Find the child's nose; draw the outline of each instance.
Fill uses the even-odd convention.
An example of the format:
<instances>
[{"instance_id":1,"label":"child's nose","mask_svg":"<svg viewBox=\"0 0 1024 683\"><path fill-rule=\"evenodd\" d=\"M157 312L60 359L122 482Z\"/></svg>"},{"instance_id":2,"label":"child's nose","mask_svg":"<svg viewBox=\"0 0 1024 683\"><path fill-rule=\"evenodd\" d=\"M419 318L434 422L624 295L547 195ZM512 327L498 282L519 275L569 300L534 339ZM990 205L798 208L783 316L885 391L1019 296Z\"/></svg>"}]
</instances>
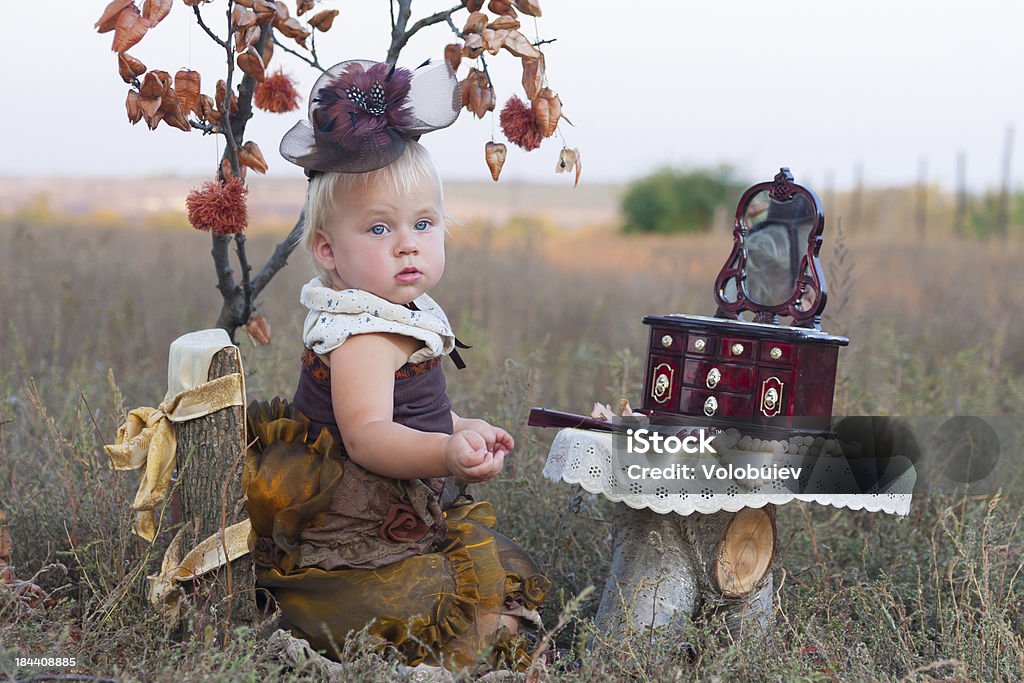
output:
<instances>
[{"instance_id":1,"label":"child's nose","mask_svg":"<svg viewBox=\"0 0 1024 683\"><path fill-rule=\"evenodd\" d=\"M411 231L402 231L400 234L401 236L396 245L396 251L398 255L405 255L418 253L418 244L416 234Z\"/></svg>"}]
</instances>

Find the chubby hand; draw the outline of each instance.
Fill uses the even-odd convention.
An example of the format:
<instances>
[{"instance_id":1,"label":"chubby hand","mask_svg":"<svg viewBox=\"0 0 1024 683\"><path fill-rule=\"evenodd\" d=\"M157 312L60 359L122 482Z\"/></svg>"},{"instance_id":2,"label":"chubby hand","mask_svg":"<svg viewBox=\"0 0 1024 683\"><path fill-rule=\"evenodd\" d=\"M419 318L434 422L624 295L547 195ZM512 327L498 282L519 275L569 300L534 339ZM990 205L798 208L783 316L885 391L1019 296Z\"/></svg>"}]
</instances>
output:
<instances>
[{"instance_id":1,"label":"chubby hand","mask_svg":"<svg viewBox=\"0 0 1024 683\"><path fill-rule=\"evenodd\" d=\"M456 432L470 431L479 434L484 440L487 446L487 450L492 452L496 455L500 454L504 456L510 453L514 447L514 441L510 434L502 428L493 426L481 419L475 419L459 418L455 427Z\"/></svg>"},{"instance_id":2,"label":"chubby hand","mask_svg":"<svg viewBox=\"0 0 1024 683\"><path fill-rule=\"evenodd\" d=\"M468 429L450 435L445 445L444 458L448 470L459 479L471 483L479 483L491 479L501 471L507 450L503 448L496 450L489 448L485 437L476 431ZM511 444L511 439L506 432L505 436Z\"/></svg>"}]
</instances>

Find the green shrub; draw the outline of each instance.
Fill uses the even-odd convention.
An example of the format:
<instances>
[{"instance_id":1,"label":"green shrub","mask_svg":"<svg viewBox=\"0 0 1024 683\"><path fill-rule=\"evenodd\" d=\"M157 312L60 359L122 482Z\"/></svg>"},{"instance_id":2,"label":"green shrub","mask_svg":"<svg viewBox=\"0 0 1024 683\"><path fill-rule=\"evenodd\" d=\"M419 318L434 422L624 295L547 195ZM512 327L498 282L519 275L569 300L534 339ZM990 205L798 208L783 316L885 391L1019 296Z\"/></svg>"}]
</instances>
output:
<instances>
[{"instance_id":1,"label":"green shrub","mask_svg":"<svg viewBox=\"0 0 1024 683\"><path fill-rule=\"evenodd\" d=\"M643 232L654 233L695 232L706 231L710 226L716 208L720 206L734 207L746 185L737 179L734 169L726 165L714 168L683 171L665 167L630 184L622 200L622 212L625 219L623 231L629 233Z\"/></svg>"}]
</instances>

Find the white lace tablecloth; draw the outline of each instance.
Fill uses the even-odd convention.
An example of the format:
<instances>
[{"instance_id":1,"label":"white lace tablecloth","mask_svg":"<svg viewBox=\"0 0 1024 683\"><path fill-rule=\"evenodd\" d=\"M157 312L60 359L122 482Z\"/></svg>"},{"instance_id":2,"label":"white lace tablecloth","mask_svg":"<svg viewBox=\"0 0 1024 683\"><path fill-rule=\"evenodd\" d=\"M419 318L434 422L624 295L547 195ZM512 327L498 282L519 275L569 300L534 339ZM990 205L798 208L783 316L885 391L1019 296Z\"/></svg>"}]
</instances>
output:
<instances>
[{"instance_id":1,"label":"white lace tablecloth","mask_svg":"<svg viewBox=\"0 0 1024 683\"><path fill-rule=\"evenodd\" d=\"M591 493L600 493L613 502L624 503L634 509L646 508L662 514L673 512L680 515L689 515L695 512L708 514L720 511L734 512L746 507L762 507L768 504L783 504L797 500L844 508L901 515L909 514L916 473L912 467L896 477L886 489L877 493L851 494L829 493L841 482L855 479L853 473L844 457L818 457L811 471L800 479L804 493L796 494L790 491L779 480L761 481L754 485L749 481L710 482L695 492L670 493L668 486L659 486L649 493L638 483L629 484L630 490L624 490L622 474L614 471L616 460L613 456L613 438L610 433L576 429L563 429L556 436L550 448L543 474L550 480L578 484ZM719 459L740 458L752 455L744 451L720 452ZM789 456L781 455L779 460L784 460Z\"/></svg>"}]
</instances>

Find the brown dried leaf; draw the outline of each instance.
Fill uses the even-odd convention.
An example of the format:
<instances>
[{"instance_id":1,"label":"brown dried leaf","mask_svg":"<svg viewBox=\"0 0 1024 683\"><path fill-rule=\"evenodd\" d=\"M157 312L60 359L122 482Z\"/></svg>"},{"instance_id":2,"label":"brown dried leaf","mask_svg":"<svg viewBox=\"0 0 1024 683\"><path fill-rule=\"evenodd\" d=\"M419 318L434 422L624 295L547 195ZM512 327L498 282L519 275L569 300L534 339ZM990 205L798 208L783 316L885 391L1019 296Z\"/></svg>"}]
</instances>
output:
<instances>
[{"instance_id":1,"label":"brown dried leaf","mask_svg":"<svg viewBox=\"0 0 1024 683\"><path fill-rule=\"evenodd\" d=\"M271 341L271 331L270 324L264 315L257 315L252 317L246 325L247 332L253 341L262 345L268 345Z\"/></svg>"},{"instance_id":2,"label":"brown dried leaf","mask_svg":"<svg viewBox=\"0 0 1024 683\"><path fill-rule=\"evenodd\" d=\"M521 25L517 19L511 16L503 15L491 22L487 27L494 30L506 29L505 30L519 29Z\"/></svg>"},{"instance_id":3,"label":"brown dried leaf","mask_svg":"<svg viewBox=\"0 0 1024 683\"><path fill-rule=\"evenodd\" d=\"M281 0L275 0L274 3L276 14L275 23L287 21L290 15L287 5Z\"/></svg>"},{"instance_id":4,"label":"brown dried leaf","mask_svg":"<svg viewBox=\"0 0 1024 683\"><path fill-rule=\"evenodd\" d=\"M187 119L187 113L182 107L181 103L172 87L169 87L164 91L159 112L163 115L163 119L167 124L180 129L186 132L190 132L191 128Z\"/></svg>"},{"instance_id":5,"label":"brown dried leaf","mask_svg":"<svg viewBox=\"0 0 1024 683\"><path fill-rule=\"evenodd\" d=\"M133 4L133 0L112 0L106 7L100 18L94 25L97 29L98 33L105 33L114 30L120 13L124 9Z\"/></svg>"},{"instance_id":6,"label":"brown dried leaf","mask_svg":"<svg viewBox=\"0 0 1024 683\"><path fill-rule=\"evenodd\" d=\"M296 14L299 16L303 15L306 11L310 10L315 6L315 2L312 0L297 0Z\"/></svg>"},{"instance_id":7,"label":"brown dried leaf","mask_svg":"<svg viewBox=\"0 0 1024 683\"><path fill-rule=\"evenodd\" d=\"M476 12L482 10L484 0L468 0L464 3L466 7L469 12Z\"/></svg>"},{"instance_id":8,"label":"brown dried leaf","mask_svg":"<svg viewBox=\"0 0 1024 683\"><path fill-rule=\"evenodd\" d=\"M332 27L334 19L340 14L339 10L334 9L332 10L325 10L318 13L308 20L309 25L322 32L327 32Z\"/></svg>"},{"instance_id":9,"label":"brown dried leaf","mask_svg":"<svg viewBox=\"0 0 1024 683\"><path fill-rule=\"evenodd\" d=\"M503 165L507 155L507 147L502 143L488 142L485 146L485 159L494 181L497 182Z\"/></svg>"},{"instance_id":10,"label":"brown dried leaf","mask_svg":"<svg viewBox=\"0 0 1024 683\"><path fill-rule=\"evenodd\" d=\"M135 4L131 4L122 10L118 16L114 29L115 33L111 50L118 53L123 53L139 42L146 33L148 29L146 22L141 16Z\"/></svg>"},{"instance_id":11,"label":"brown dried leaf","mask_svg":"<svg viewBox=\"0 0 1024 683\"><path fill-rule=\"evenodd\" d=\"M548 137L549 133L546 133L551 122L551 114L548 99L538 96L532 100L531 107L536 122L541 133L544 137Z\"/></svg>"},{"instance_id":12,"label":"brown dried leaf","mask_svg":"<svg viewBox=\"0 0 1024 683\"><path fill-rule=\"evenodd\" d=\"M174 77L174 89L180 102L182 107L186 114L190 112L200 113L199 103L201 82L201 78L199 72L186 69L182 69L177 72Z\"/></svg>"},{"instance_id":13,"label":"brown dried leaf","mask_svg":"<svg viewBox=\"0 0 1024 683\"><path fill-rule=\"evenodd\" d=\"M247 8L253 8L253 0L235 0L235 4Z\"/></svg>"},{"instance_id":14,"label":"brown dried leaf","mask_svg":"<svg viewBox=\"0 0 1024 683\"><path fill-rule=\"evenodd\" d=\"M453 43L445 46L444 53L445 60L452 66L453 71L457 71L460 64L461 64L462 52L462 46L458 43Z\"/></svg>"},{"instance_id":15,"label":"brown dried leaf","mask_svg":"<svg viewBox=\"0 0 1024 683\"><path fill-rule=\"evenodd\" d=\"M535 116L538 124L544 137L549 137L555 132L561 115L561 104L556 94L549 88L546 87L541 89L533 100ZM543 114L544 120L540 119Z\"/></svg>"},{"instance_id":16,"label":"brown dried leaf","mask_svg":"<svg viewBox=\"0 0 1024 683\"><path fill-rule=\"evenodd\" d=\"M486 28L488 21L487 15L481 12L473 12L468 16L462 31L465 34L475 33L478 34L482 32L484 28Z\"/></svg>"},{"instance_id":17,"label":"brown dried leaf","mask_svg":"<svg viewBox=\"0 0 1024 683\"><path fill-rule=\"evenodd\" d=\"M239 162L261 174L265 174L268 169L268 166L257 144L252 141L247 141L238 151Z\"/></svg>"},{"instance_id":18,"label":"brown dried leaf","mask_svg":"<svg viewBox=\"0 0 1024 683\"><path fill-rule=\"evenodd\" d=\"M509 31L505 39L504 44L505 49L517 56L535 59L539 59L541 54L539 50L522 34L518 31L513 29Z\"/></svg>"},{"instance_id":19,"label":"brown dried leaf","mask_svg":"<svg viewBox=\"0 0 1024 683\"><path fill-rule=\"evenodd\" d=\"M540 6L537 0L513 0L515 7L525 14L535 17L541 17L542 15Z\"/></svg>"},{"instance_id":20,"label":"brown dried leaf","mask_svg":"<svg viewBox=\"0 0 1024 683\"><path fill-rule=\"evenodd\" d=\"M481 34L484 40L486 51L492 55L497 55L503 45L508 33L506 29L499 30L485 29Z\"/></svg>"},{"instance_id":21,"label":"brown dried leaf","mask_svg":"<svg viewBox=\"0 0 1024 683\"><path fill-rule=\"evenodd\" d=\"M295 18L288 18L279 25L275 24L284 35L295 40L300 45L304 48L306 47L305 40L311 35L311 31L305 29L301 23Z\"/></svg>"},{"instance_id":22,"label":"brown dried leaf","mask_svg":"<svg viewBox=\"0 0 1024 683\"><path fill-rule=\"evenodd\" d=\"M522 65L523 69L522 82L523 87L528 99L532 100L537 94L543 86L543 82L545 77L545 59L542 53L538 59L522 58Z\"/></svg>"},{"instance_id":23,"label":"brown dried leaf","mask_svg":"<svg viewBox=\"0 0 1024 683\"><path fill-rule=\"evenodd\" d=\"M560 152L558 161L556 164L556 173L570 172L575 168L575 176L574 187L578 186L579 179L581 171L581 162L579 150L575 148L571 149L567 148L563 148Z\"/></svg>"},{"instance_id":24,"label":"brown dried leaf","mask_svg":"<svg viewBox=\"0 0 1024 683\"><path fill-rule=\"evenodd\" d=\"M172 0L145 0L143 7L142 15L150 29L159 23L171 12Z\"/></svg>"},{"instance_id":25,"label":"brown dried leaf","mask_svg":"<svg viewBox=\"0 0 1024 683\"><path fill-rule=\"evenodd\" d=\"M131 124L135 124L142 118L143 114L140 104L140 99L139 94L135 89L130 89L126 98L125 106L128 118Z\"/></svg>"},{"instance_id":26,"label":"brown dried leaf","mask_svg":"<svg viewBox=\"0 0 1024 683\"><path fill-rule=\"evenodd\" d=\"M232 11L231 23L233 28L237 31L246 29L257 24L257 19L256 13L249 9L236 5Z\"/></svg>"},{"instance_id":27,"label":"brown dried leaf","mask_svg":"<svg viewBox=\"0 0 1024 683\"><path fill-rule=\"evenodd\" d=\"M262 82L265 77L265 68L261 57L254 47L249 47L244 53L239 55L237 59L237 63L240 69L258 82Z\"/></svg>"},{"instance_id":28,"label":"brown dried leaf","mask_svg":"<svg viewBox=\"0 0 1024 683\"><path fill-rule=\"evenodd\" d=\"M222 117L213 98L207 95L201 95L198 104L199 110L197 113L201 119L211 124L221 124Z\"/></svg>"},{"instance_id":29,"label":"brown dried leaf","mask_svg":"<svg viewBox=\"0 0 1024 683\"><path fill-rule=\"evenodd\" d=\"M462 52L464 56L475 59L483 52L485 47L482 37L478 34L468 34L465 38Z\"/></svg>"},{"instance_id":30,"label":"brown dried leaf","mask_svg":"<svg viewBox=\"0 0 1024 683\"><path fill-rule=\"evenodd\" d=\"M235 40L235 49L236 53L240 54L250 47L256 44L259 39L261 32L261 28L256 24L245 29L234 32Z\"/></svg>"},{"instance_id":31,"label":"brown dried leaf","mask_svg":"<svg viewBox=\"0 0 1024 683\"><path fill-rule=\"evenodd\" d=\"M134 81L136 77L140 76L146 72L146 65L139 60L126 53L120 53L118 57L119 73L124 82L130 84Z\"/></svg>"},{"instance_id":32,"label":"brown dried leaf","mask_svg":"<svg viewBox=\"0 0 1024 683\"><path fill-rule=\"evenodd\" d=\"M274 44L272 40L266 40L264 48L262 55L261 55L264 63L265 69L269 66L274 53Z\"/></svg>"},{"instance_id":33,"label":"brown dried leaf","mask_svg":"<svg viewBox=\"0 0 1024 683\"><path fill-rule=\"evenodd\" d=\"M217 82L215 89L215 103L217 110L223 113L223 108L226 96L227 96L227 87L225 81L222 79ZM230 113L234 115L237 111L237 98L233 92L230 99Z\"/></svg>"}]
</instances>

